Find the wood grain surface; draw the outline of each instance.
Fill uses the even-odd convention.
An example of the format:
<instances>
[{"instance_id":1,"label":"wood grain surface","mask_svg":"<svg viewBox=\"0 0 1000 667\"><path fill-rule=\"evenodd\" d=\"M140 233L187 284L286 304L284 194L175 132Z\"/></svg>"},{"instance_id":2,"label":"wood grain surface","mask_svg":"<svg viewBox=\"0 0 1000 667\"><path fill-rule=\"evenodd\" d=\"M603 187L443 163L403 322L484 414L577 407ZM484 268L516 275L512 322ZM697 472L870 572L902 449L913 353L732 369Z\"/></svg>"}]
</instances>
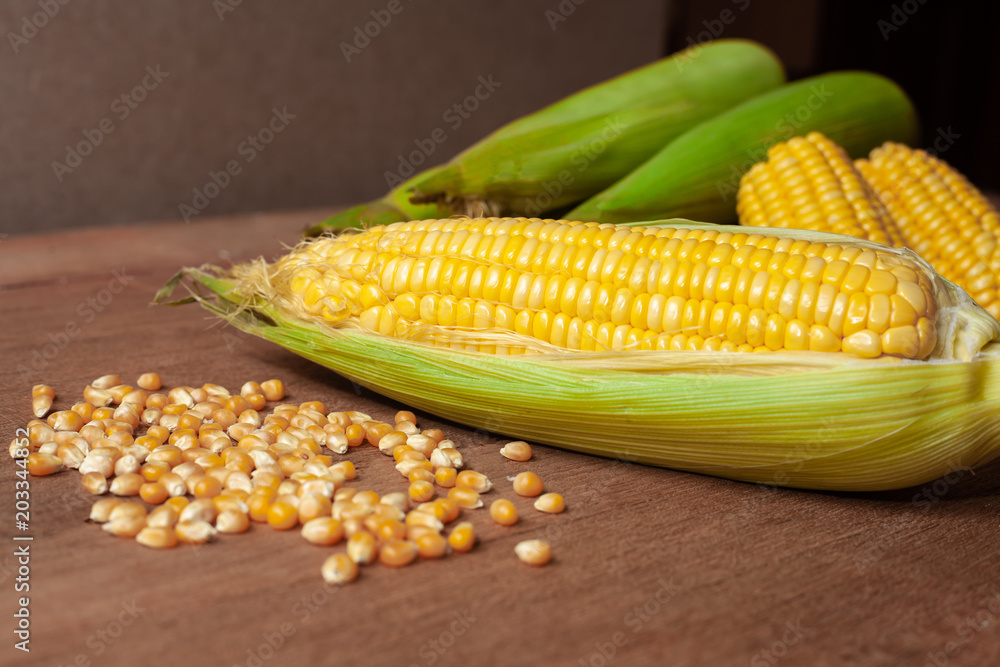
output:
<instances>
[{"instance_id":1,"label":"wood grain surface","mask_svg":"<svg viewBox=\"0 0 1000 667\"><path fill-rule=\"evenodd\" d=\"M521 511L522 521L510 529L494 525L484 510L469 513L481 539L474 551L395 570L378 565L364 568L358 582L340 589L323 585L318 567L336 547L315 547L298 536L255 525L247 535L227 536L213 544L155 552L84 522L91 502L74 471L31 480L30 529L22 532L14 524L15 465L4 456L0 465L0 603L2 665L446 665L751 665L1000 665L1000 465L892 493L844 494L781 490L591 457L540 446L530 464L509 462L497 454L504 438L419 414L422 427L439 427L459 444L470 466L489 475L498 487L485 500L510 496ZM168 384L220 383L235 389L245 380L284 379L292 401L320 399L336 409L358 409L387 420L402 407L281 349L218 325L198 307L149 307L154 292L181 266L236 261L259 255L273 256L322 210L13 238L0 241L0 350L0 430L7 444L30 417L30 385L41 380L56 388L58 406L69 406L92 378L111 371L133 380L141 371L158 370ZM542 515L511 492L506 476L530 467L567 498L564 515ZM383 455L367 446L349 454L359 469L357 484L385 493L406 486ZM555 560L545 568L526 567L513 556L514 543L538 535L552 542ZM15 650L14 617L20 596L30 596L30 654ZM16 592L19 565L14 549L30 544L29 593ZM14 543L14 535L32 535L31 543Z\"/></svg>"}]
</instances>

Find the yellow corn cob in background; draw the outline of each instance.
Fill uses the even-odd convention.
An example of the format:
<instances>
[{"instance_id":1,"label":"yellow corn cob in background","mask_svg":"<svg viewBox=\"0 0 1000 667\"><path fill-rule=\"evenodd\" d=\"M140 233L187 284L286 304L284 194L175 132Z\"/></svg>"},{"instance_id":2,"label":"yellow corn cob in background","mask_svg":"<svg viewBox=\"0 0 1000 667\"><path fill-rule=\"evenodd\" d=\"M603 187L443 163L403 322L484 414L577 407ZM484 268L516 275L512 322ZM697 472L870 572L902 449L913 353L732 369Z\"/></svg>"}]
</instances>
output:
<instances>
[{"instance_id":1,"label":"yellow corn cob in background","mask_svg":"<svg viewBox=\"0 0 1000 667\"><path fill-rule=\"evenodd\" d=\"M962 287L982 306L995 317L1000 317L1000 295L997 290L1000 273L1000 212L966 179L943 161L921 150L890 142L872 151L868 160L861 159L856 162L857 167L874 189L895 221L903 244L932 264L938 273Z\"/></svg>"},{"instance_id":2,"label":"yellow corn cob in background","mask_svg":"<svg viewBox=\"0 0 1000 667\"><path fill-rule=\"evenodd\" d=\"M271 287L277 302L306 321L354 327L388 336L490 353L511 354L553 351L670 350L842 352L870 359L885 354L925 360L936 349L938 299L933 273L903 252L861 244L830 244L740 232L678 228L617 227L608 224L522 219L437 220L401 223L304 244L260 275L260 266L247 268L243 277Z\"/></svg>"},{"instance_id":3,"label":"yellow corn cob in background","mask_svg":"<svg viewBox=\"0 0 1000 667\"><path fill-rule=\"evenodd\" d=\"M901 245L895 225L874 191L855 167L846 151L822 134L813 131L804 137L795 137L785 142L776 144L768 150L768 159L753 166L742 178L737 199L737 211L741 225L807 229L844 234L892 246Z\"/></svg>"},{"instance_id":4,"label":"yellow corn cob in background","mask_svg":"<svg viewBox=\"0 0 1000 667\"><path fill-rule=\"evenodd\" d=\"M741 224L762 227L796 228L839 233L915 251L942 276L962 287L994 317L1000 317L1000 244L1000 215L987 199L953 168L924 152L891 142L873 150L869 158L851 162L845 151L823 135L815 132L770 147L767 160L753 166L740 181L737 209Z\"/></svg>"}]
</instances>

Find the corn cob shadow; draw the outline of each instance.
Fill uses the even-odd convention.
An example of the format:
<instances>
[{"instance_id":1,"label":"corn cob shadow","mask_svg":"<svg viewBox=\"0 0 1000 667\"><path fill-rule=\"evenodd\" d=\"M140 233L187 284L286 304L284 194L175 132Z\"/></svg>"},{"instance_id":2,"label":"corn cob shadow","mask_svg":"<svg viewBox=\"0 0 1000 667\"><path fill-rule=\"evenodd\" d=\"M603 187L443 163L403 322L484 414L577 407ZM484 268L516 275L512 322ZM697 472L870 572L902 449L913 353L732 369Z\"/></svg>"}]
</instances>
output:
<instances>
[{"instance_id":1,"label":"corn cob shadow","mask_svg":"<svg viewBox=\"0 0 1000 667\"><path fill-rule=\"evenodd\" d=\"M289 315L261 296L249 297L218 267L182 270L155 298L163 303L181 282L190 294L176 303L196 302L241 330L277 344L381 394L453 421L519 438L581 452L751 482L820 490L871 491L903 488L929 482L956 468L981 466L1000 455L1000 345L991 342L969 361L844 360L844 355L786 352L765 355L644 351L507 357L458 351L347 328L320 326Z\"/></svg>"}]
</instances>

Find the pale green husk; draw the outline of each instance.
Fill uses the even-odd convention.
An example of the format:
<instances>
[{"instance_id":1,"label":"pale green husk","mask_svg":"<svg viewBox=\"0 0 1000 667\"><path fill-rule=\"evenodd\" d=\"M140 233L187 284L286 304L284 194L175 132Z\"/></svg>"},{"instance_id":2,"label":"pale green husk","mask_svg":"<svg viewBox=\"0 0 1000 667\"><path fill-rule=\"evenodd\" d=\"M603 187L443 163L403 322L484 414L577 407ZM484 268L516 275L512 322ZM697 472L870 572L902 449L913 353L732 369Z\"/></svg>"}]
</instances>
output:
<instances>
[{"instance_id":1,"label":"pale green husk","mask_svg":"<svg viewBox=\"0 0 1000 667\"><path fill-rule=\"evenodd\" d=\"M244 295L217 270L186 269L157 296L162 301L184 276L194 300L242 330L260 336L410 407L508 436L582 452L746 481L802 488L854 491L894 489L924 483L956 469L982 465L1000 455L1000 349L1000 326L951 283L943 283L954 299L950 340L962 342L943 347L961 357L983 348L970 359L911 362L888 359L865 361L838 355L804 353L742 354L674 352L576 353L510 357L457 351L348 329L335 329L304 322L269 305L260 295ZM845 240L835 235L781 231L819 240Z\"/></svg>"}]
</instances>

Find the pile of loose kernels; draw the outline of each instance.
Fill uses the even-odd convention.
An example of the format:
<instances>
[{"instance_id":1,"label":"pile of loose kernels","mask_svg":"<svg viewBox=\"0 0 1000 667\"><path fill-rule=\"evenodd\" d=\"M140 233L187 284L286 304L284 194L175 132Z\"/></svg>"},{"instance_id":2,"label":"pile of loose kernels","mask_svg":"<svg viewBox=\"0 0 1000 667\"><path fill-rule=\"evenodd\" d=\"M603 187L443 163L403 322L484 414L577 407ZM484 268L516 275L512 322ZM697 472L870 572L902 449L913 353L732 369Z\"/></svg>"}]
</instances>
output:
<instances>
[{"instance_id":1,"label":"pile of loose kernels","mask_svg":"<svg viewBox=\"0 0 1000 667\"><path fill-rule=\"evenodd\" d=\"M84 489L95 495L113 494L94 503L89 518L113 535L131 538L150 548L172 548L180 542L198 544L211 541L220 533L244 533L254 521L282 531L300 526L303 538L317 545L335 545L346 537L346 551L331 556L322 564L322 575L330 583L347 583L358 577L358 566L378 561L394 567L472 549L477 538L471 521L458 522L444 535L445 525L455 522L464 511L484 507L481 496L494 487L484 474L466 468L462 454L440 429L419 430L413 412L398 411L393 426L356 411L331 411L320 401L275 405L270 414L263 414L266 405L286 398L282 381L246 382L237 395L214 383L197 388L177 386L161 394L162 380L157 373L143 373L133 388L116 375L102 375L84 389L83 400L67 410L51 412L56 393L46 384L32 388L34 419L27 424L28 448L20 438L11 442L11 456L27 456L23 464L31 475L49 475L67 468L80 470ZM410 483L406 492L378 493L346 484L357 477L353 462L333 459L366 442L394 459L396 470ZM537 474L526 470L513 477L513 491L520 496L537 497L533 507L544 513L561 513L566 505L559 493L543 493L543 482ZM514 553L527 564L542 565L550 561L551 547L541 539L518 542ZM509 527L520 520L516 506L506 498L491 503L488 513L496 523ZM524 462L532 458L531 446L521 441L506 444L499 452L509 460ZM121 500L136 495L146 504Z\"/></svg>"}]
</instances>

